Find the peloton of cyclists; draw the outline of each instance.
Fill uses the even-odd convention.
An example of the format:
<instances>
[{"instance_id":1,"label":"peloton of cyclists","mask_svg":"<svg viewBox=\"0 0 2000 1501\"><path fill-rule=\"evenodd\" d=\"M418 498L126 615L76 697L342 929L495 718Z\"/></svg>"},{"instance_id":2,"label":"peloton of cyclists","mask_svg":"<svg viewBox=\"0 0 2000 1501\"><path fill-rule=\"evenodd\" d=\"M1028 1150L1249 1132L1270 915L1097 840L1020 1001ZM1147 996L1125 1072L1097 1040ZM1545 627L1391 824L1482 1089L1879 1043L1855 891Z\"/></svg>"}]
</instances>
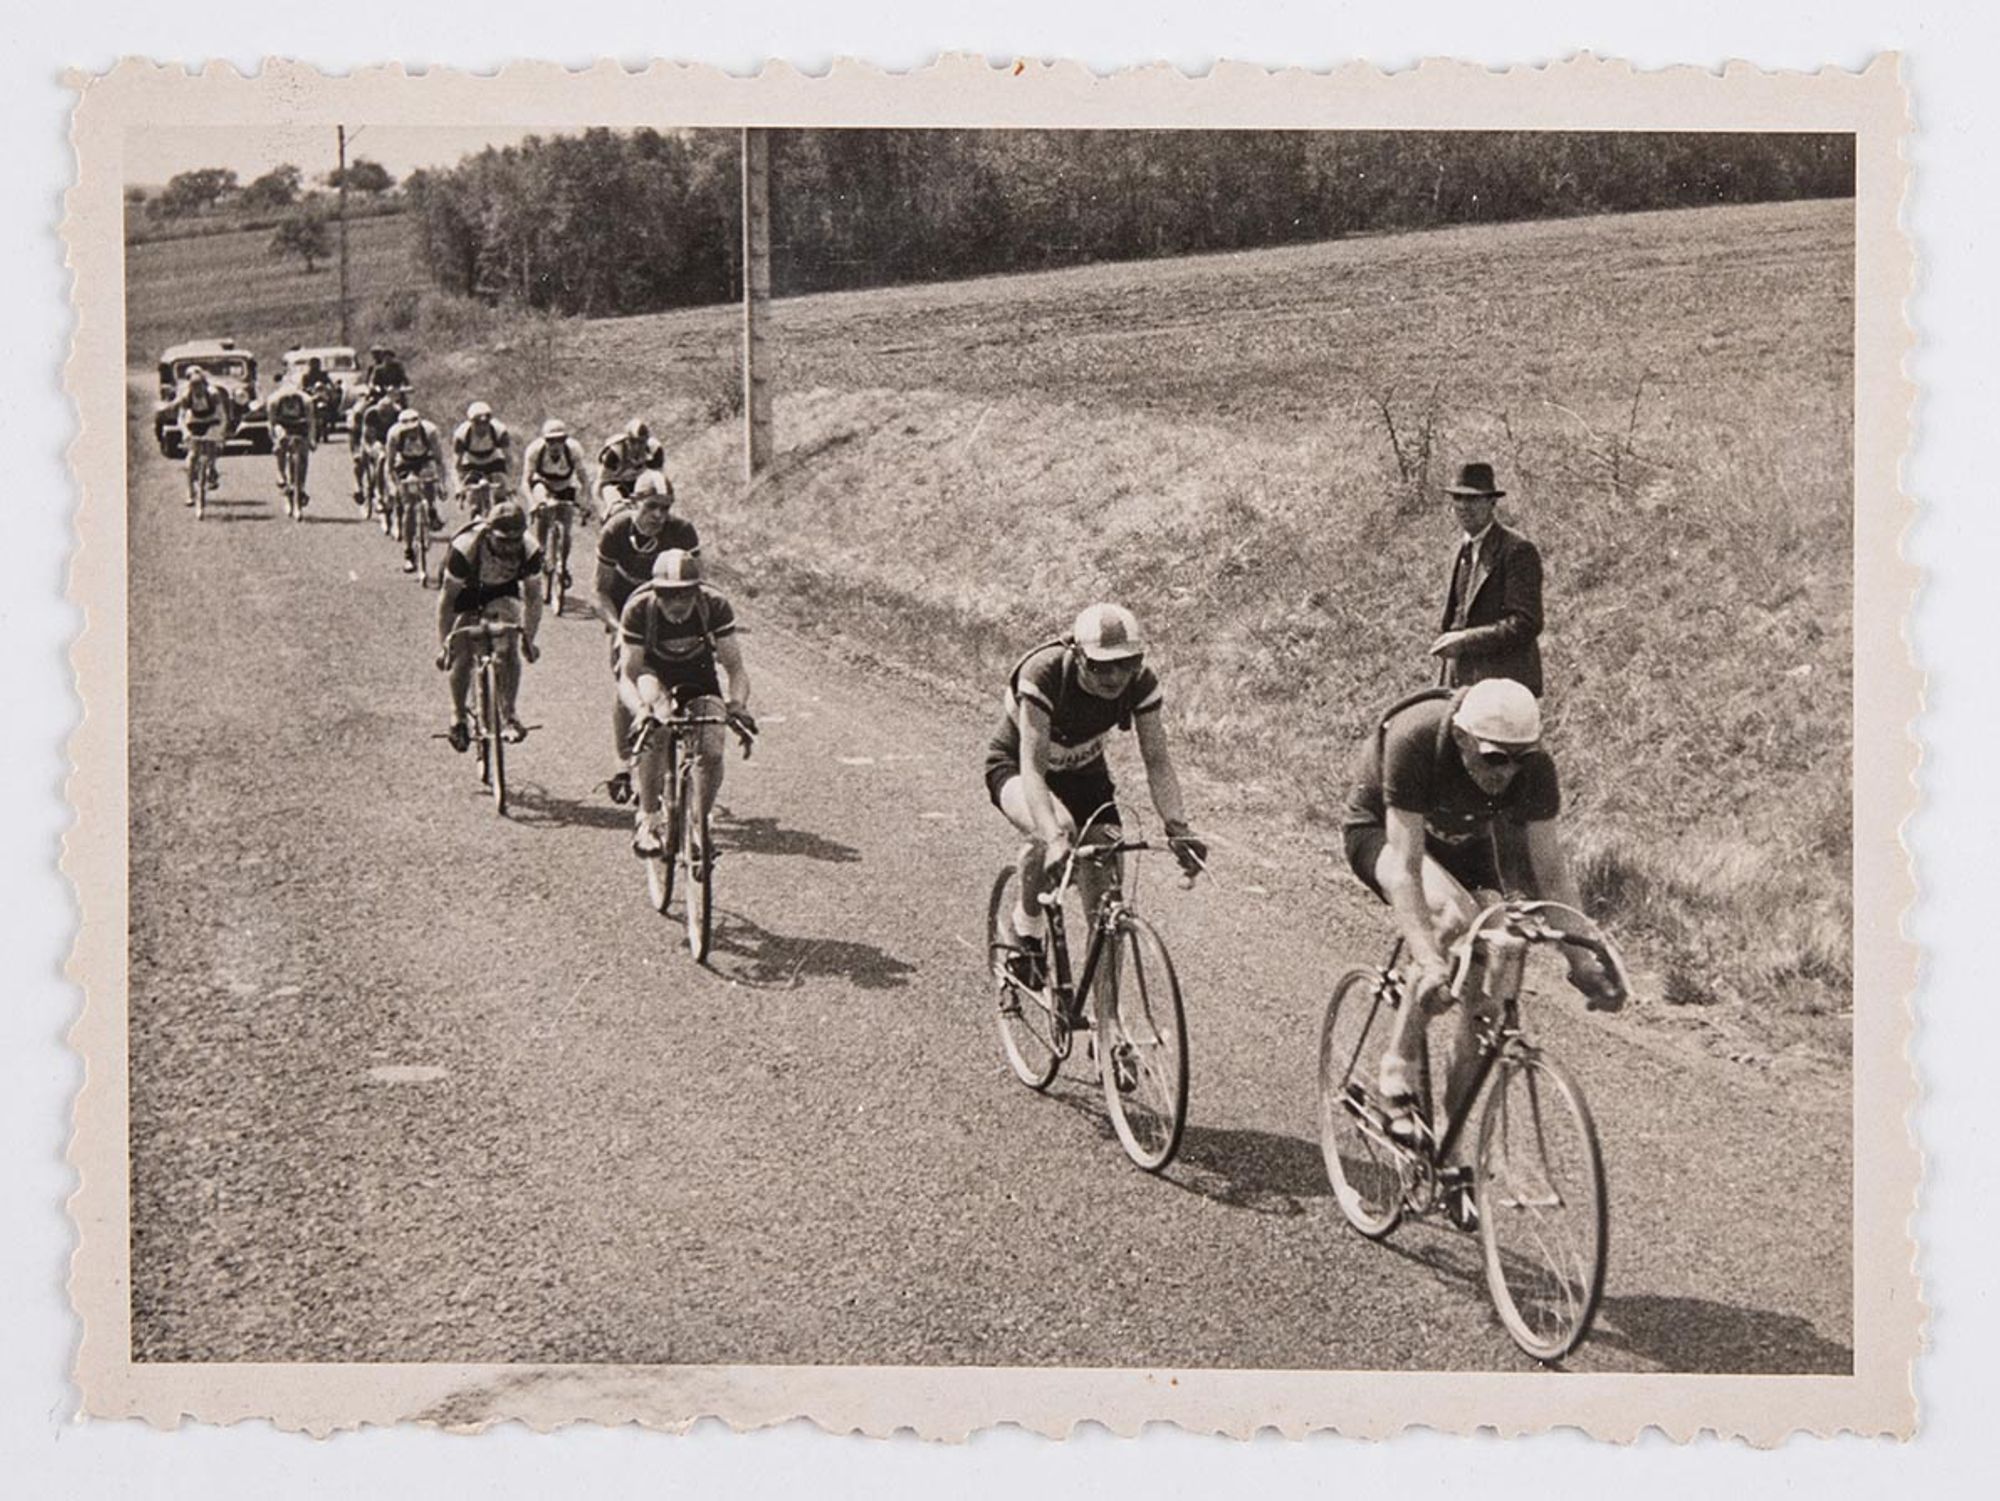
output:
<instances>
[{"instance_id":1,"label":"peloton of cyclists","mask_svg":"<svg viewBox=\"0 0 2000 1501\"><path fill-rule=\"evenodd\" d=\"M443 521L438 512L436 498L442 470L444 446L439 430L413 406L405 406L386 434L384 443L389 497L394 497L399 483L414 478L422 481L429 523L433 529L442 529ZM403 572L418 572L414 527L405 533Z\"/></svg>"},{"instance_id":2,"label":"peloton of cyclists","mask_svg":"<svg viewBox=\"0 0 2000 1501\"><path fill-rule=\"evenodd\" d=\"M235 417L228 392L209 380L204 366L189 366L170 409L181 432L187 457L187 506L194 506L198 466L204 460L196 440L209 440L219 444L234 425ZM211 484L217 480L213 453L206 456Z\"/></svg>"},{"instance_id":3,"label":"peloton of cyclists","mask_svg":"<svg viewBox=\"0 0 2000 1501\"><path fill-rule=\"evenodd\" d=\"M643 474L649 471L665 475L665 450L652 436L649 425L642 419L634 418L623 432L609 441L600 452L597 494L602 516L607 520L630 502L634 494L633 488Z\"/></svg>"},{"instance_id":4,"label":"peloton of cyclists","mask_svg":"<svg viewBox=\"0 0 2000 1501\"><path fill-rule=\"evenodd\" d=\"M448 670L452 715L447 734L454 749L463 752L470 743L467 701L477 646L470 634L452 635L457 629L484 621L521 627L517 648L511 632L496 641L496 683L504 734L516 744L527 734L516 713L522 658L532 664L539 654L535 644L542 613L541 593L533 584L542 570L541 552L527 539L527 517L518 502L496 504L488 515L462 530L450 544L440 585L437 624L440 653L437 665Z\"/></svg>"},{"instance_id":5,"label":"peloton of cyclists","mask_svg":"<svg viewBox=\"0 0 2000 1501\"><path fill-rule=\"evenodd\" d=\"M547 550L551 525L562 514L573 520L578 511L580 492L588 485L588 473L582 448L568 433L566 425L558 418L549 418L523 454L523 484L527 491L538 542ZM561 570L560 582L566 590L571 584L566 558L555 563Z\"/></svg>"},{"instance_id":6,"label":"peloton of cyclists","mask_svg":"<svg viewBox=\"0 0 2000 1501\"><path fill-rule=\"evenodd\" d=\"M625 802L632 792L628 755L634 722L628 699L622 688L621 616L633 593L652 579L658 559L670 549L698 556L700 544L695 526L673 513L674 491L664 474L648 471L634 481L633 505L606 520L599 535L594 586L599 618L612 638L611 669L621 686L613 701L613 728L617 769L608 783L613 801Z\"/></svg>"},{"instance_id":7,"label":"peloton of cyclists","mask_svg":"<svg viewBox=\"0 0 2000 1501\"><path fill-rule=\"evenodd\" d=\"M1561 801L1556 764L1541 742L1540 704L1526 686L1495 677L1458 690L1438 687L1405 699L1377 718L1352 760L1343 829L1346 858L1356 878L1389 906L1417 972L1411 1003L1401 1008L1394 1034L1380 1061L1378 1089L1392 1113L1391 1131L1406 1137L1421 1132L1415 1073L1427 1012L1449 1004L1446 950L1502 888L1493 839L1494 822L1503 818L1523 828L1534 896L1580 908L1578 890L1556 834ZM1447 1072L1446 1111L1454 1111L1475 1077L1478 1025L1488 1012L1482 976L1469 975ZM1565 949L1570 982L1587 997L1591 1009L1617 1009L1625 1000L1616 980L1589 951Z\"/></svg>"},{"instance_id":8,"label":"peloton of cyclists","mask_svg":"<svg viewBox=\"0 0 2000 1501\"><path fill-rule=\"evenodd\" d=\"M464 502L471 486L482 481L488 482L486 505L505 491L511 453L511 435L505 425L494 418L490 404L477 399L468 405L465 419L455 430L451 441L458 495Z\"/></svg>"},{"instance_id":9,"label":"peloton of cyclists","mask_svg":"<svg viewBox=\"0 0 2000 1501\"><path fill-rule=\"evenodd\" d=\"M1031 990L1043 984L1045 918L1038 899L1086 823L1093 838L1117 839L1122 823L1104 747L1111 730L1124 727L1135 732L1153 800L1176 857L1190 877L1204 867L1208 849L1187 823L1181 787L1161 724L1162 689L1155 671L1145 663L1145 643L1133 613L1115 604L1095 604L1080 612L1069 635L1036 647L1018 661L1004 691L1005 718L989 741L984 772L989 798L1026 841L1017 864L1019 900L1011 918L1019 949L1006 962L1017 980ZM1078 888L1089 910L1118 882L1117 869L1089 862L1078 870Z\"/></svg>"},{"instance_id":10,"label":"peloton of cyclists","mask_svg":"<svg viewBox=\"0 0 2000 1501\"><path fill-rule=\"evenodd\" d=\"M279 386L266 401L266 416L271 430L278 488L282 491L288 483L287 460L289 447L301 444L308 455L314 443L315 417L311 399L301 387L287 383ZM308 498L303 489L307 458L302 454L300 505L304 504Z\"/></svg>"},{"instance_id":11,"label":"peloton of cyclists","mask_svg":"<svg viewBox=\"0 0 2000 1501\"><path fill-rule=\"evenodd\" d=\"M680 709L694 715L723 715L753 734L756 726L748 713L750 683L737 636L734 612L727 598L703 586L699 557L683 549L667 549L655 559L650 580L632 592L621 615L619 690L635 723L648 717L664 720ZM661 852L660 815L664 784L663 758L650 756L639 760L638 806L633 839L634 852L648 857ZM723 725L700 725L695 745L706 769L704 814L711 814L723 778L725 743Z\"/></svg>"}]
</instances>

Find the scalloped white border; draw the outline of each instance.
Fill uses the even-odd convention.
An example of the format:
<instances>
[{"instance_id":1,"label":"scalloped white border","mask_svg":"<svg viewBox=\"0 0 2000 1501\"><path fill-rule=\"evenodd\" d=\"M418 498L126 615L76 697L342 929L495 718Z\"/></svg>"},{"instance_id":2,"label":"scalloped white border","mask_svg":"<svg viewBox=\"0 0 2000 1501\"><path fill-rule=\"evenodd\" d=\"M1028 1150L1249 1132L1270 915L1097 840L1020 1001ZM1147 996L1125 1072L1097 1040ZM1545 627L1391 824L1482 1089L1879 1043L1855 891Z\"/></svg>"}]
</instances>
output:
<instances>
[{"instance_id":1,"label":"scalloped white border","mask_svg":"<svg viewBox=\"0 0 2000 1501\"><path fill-rule=\"evenodd\" d=\"M1102 76L1081 65L954 56L900 75L844 59L816 78L779 61L746 78L701 65L514 64L493 75L382 66L335 78L301 63L272 60L253 76L221 63L199 72L129 60L100 78L71 73L78 172L63 227L78 323L65 383L82 421L70 458L82 495L70 596L87 614L71 658L87 715L72 740L74 824L63 861L85 912L70 971L87 997L70 1039L86 1061L69 1158L82 1182L70 1205L78 1237L70 1287L84 1330L75 1367L87 1414L171 1424L260 1418L313 1434L377 1423L638 1422L680 1430L709 1415L744 1429L805 1417L829 1430L956 1439L1001 1422L1060 1437L1087 1420L1127 1435L1156 1420L1233 1436L1326 1429L1375 1438L1415 1425L1509 1435L1566 1426L1625 1441L1653 1426L1678 1439L1707 1430L1769 1445L1796 1431L1909 1435L1916 1423L1911 1377L1924 1319L1911 1230L1922 1162L1907 1122L1918 1092L1908 1053L1918 954L1900 930L1916 891L1899 830L1913 808L1921 682L1903 640L1918 577L1899 547L1915 509L1898 485L1916 391L1903 372L1913 341L1904 313L1916 259L1901 224L1909 111L1895 55L1857 72L1771 73L1745 63L1648 71L1584 54L1536 69L1432 61L1392 74L1360 62L1322 73L1222 62L1200 79L1163 64ZM1622 1376L930 1368L136 1364L129 1358L125 1015L126 724L121 133L132 124L330 123L359 115L400 124L954 125L965 126L1852 130L1858 133L1855 436L1855 1373L1849 1377ZM1773 1212L1780 1214L1782 1166L1774 1163Z\"/></svg>"}]
</instances>

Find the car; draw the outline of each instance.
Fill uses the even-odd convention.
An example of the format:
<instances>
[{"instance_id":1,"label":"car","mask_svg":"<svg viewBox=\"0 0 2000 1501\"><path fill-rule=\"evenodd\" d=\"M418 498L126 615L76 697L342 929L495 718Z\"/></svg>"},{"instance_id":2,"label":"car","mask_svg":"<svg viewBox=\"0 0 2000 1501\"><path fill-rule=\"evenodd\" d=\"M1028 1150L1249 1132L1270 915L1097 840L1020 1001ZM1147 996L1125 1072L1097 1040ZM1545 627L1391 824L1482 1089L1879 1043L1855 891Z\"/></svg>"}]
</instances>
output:
<instances>
[{"instance_id":1,"label":"car","mask_svg":"<svg viewBox=\"0 0 2000 1501\"><path fill-rule=\"evenodd\" d=\"M357 352L350 346L313 346L288 349L282 356L285 382L296 385L304 375L311 359L317 358L340 392L339 413L336 426L345 432L351 424L353 407L366 379Z\"/></svg>"},{"instance_id":2,"label":"car","mask_svg":"<svg viewBox=\"0 0 2000 1501\"><path fill-rule=\"evenodd\" d=\"M271 453L272 439L257 388L257 359L239 347L234 339L225 337L178 344L162 351L158 363L159 398L154 417L155 436L161 454L172 460L185 456L182 436L171 407L189 369L199 365L224 392L230 404L234 426L224 445L224 453Z\"/></svg>"}]
</instances>

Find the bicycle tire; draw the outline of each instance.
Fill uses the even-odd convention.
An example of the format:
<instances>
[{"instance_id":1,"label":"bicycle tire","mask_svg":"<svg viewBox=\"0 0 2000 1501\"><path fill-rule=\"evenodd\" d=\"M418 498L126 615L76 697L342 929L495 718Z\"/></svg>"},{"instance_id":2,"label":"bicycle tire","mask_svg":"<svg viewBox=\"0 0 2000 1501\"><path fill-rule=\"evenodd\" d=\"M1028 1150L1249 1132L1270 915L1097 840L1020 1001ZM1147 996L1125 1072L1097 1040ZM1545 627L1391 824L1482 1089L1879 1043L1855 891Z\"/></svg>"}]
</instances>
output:
<instances>
[{"instance_id":1,"label":"bicycle tire","mask_svg":"<svg viewBox=\"0 0 2000 1501\"><path fill-rule=\"evenodd\" d=\"M1364 1073L1376 1066L1395 1022L1395 1007L1377 992L1381 971L1359 967L1342 974L1328 999L1321 1023L1317 1070L1320 1143L1328 1179L1338 1205L1353 1228L1370 1239L1384 1239L1399 1226L1405 1207L1404 1181L1400 1166L1405 1150L1391 1143L1363 1112L1375 1098Z\"/></svg>"},{"instance_id":2,"label":"bicycle tire","mask_svg":"<svg viewBox=\"0 0 2000 1501\"><path fill-rule=\"evenodd\" d=\"M684 915L689 952L697 964L707 961L712 937L712 883L713 877L705 799L708 770L698 751L689 757L681 824L686 871Z\"/></svg>"},{"instance_id":3,"label":"bicycle tire","mask_svg":"<svg viewBox=\"0 0 2000 1501\"><path fill-rule=\"evenodd\" d=\"M1098 1063L1107 1112L1127 1157L1145 1172L1159 1173L1173 1160L1183 1135L1187 1114L1189 1069L1185 1020L1179 983L1168 951L1156 928L1135 913L1123 912L1111 937L1111 987L1096 981L1095 1017Z\"/></svg>"},{"instance_id":4,"label":"bicycle tire","mask_svg":"<svg viewBox=\"0 0 2000 1501\"><path fill-rule=\"evenodd\" d=\"M417 571L420 588L429 588L428 558L430 537L429 516L430 497L420 489L416 493L410 513L411 545L417 564Z\"/></svg>"},{"instance_id":5,"label":"bicycle tire","mask_svg":"<svg viewBox=\"0 0 2000 1501\"><path fill-rule=\"evenodd\" d=\"M1503 1058L1495 1071L1481 1117L1475 1161L1474 1192L1489 1293L1504 1326L1521 1350L1545 1364L1563 1359L1587 1337L1603 1293L1609 1241L1608 1197L1600 1141L1584 1095L1566 1070L1534 1049L1523 1049ZM1552 1143L1552 1125L1560 1133L1566 1126L1573 1138ZM1568 1210L1561 1223L1543 1210ZM1518 1230L1526 1252L1512 1252Z\"/></svg>"},{"instance_id":6,"label":"bicycle tire","mask_svg":"<svg viewBox=\"0 0 2000 1501\"><path fill-rule=\"evenodd\" d=\"M482 695L487 737L491 760L491 791L498 816L505 817L508 810L508 792L506 778L504 729L497 690L497 666L490 656L482 666Z\"/></svg>"},{"instance_id":7,"label":"bicycle tire","mask_svg":"<svg viewBox=\"0 0 2000 1501\"><path fill-rule=\"evenodd\" d=\"M1018 875L1011 864L1002 869L993 886L988 905L986 927L988 973L997 988L999 1035L1008 1064L1017 1078L1032 1090L1045 1090L1057 1073L1068 1047L1055 1036L1056 1021L1043 996L1020 987L1005 970L1005 958L1015 945L1011 914L1015 904L1014 885Z\"/></svg>"},{"instance_id":8,"label":"bicycle tire","mask_svg":"<svg viewBox=\"0 0 2000 1501\"><path fill-rule=\"evenodd\" d=\"M664 916L669 910L674 892L679 864L680 829L679 806L685 790L680 784L678 754L670 741L663 753L667 761L662 778L664 826L659 832L661 854L649 861L649 885L655 908Z\"/></svg>"}]
</instances>

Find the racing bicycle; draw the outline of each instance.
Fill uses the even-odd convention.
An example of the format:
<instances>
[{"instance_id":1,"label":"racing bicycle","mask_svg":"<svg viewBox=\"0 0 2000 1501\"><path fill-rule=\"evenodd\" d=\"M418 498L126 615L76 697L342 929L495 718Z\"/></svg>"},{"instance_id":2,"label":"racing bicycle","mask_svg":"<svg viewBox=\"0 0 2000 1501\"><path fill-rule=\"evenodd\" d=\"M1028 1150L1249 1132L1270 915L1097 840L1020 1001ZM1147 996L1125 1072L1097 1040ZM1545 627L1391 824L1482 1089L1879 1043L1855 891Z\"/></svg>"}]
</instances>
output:
<instances>
[{"instance_id":1,"label":"racing bicycle","mask_svg":"<svg viewBox=\"0 0 2000 1501\"><path fill-rule=\"evenodd\" d=\"M1070 851L1055 885L1040 896L1048 928L1041 986L1024 985L1009 962L1022 952L1011 917L1017 901L1018 870L1010 863L994 880L986 916L989 970L998 992L998 1030L1007 1061L1017 1078L1034 1091L1046 1090L1071 1052L1076 1033L1088 1032L1111 1125L1129 1158L1144 1171L1159 1172L1171 1162L1180 1143L1187 1113L1188 1069L1186 1030L1180 987L1164 942L1117 881L1089 914L1081 974L1072 968L1064 906L1080 869L1090 862L1115 874L1121 857L1166 847L1146 839L1090 838L1095 813ZM1087 1012L1084 996L1093 996L1094 1004Z\"/></svg>"},{"instance_id":2,"label":"racing bicycle","mask_svg":"<svg viewBox=\"0 0 2000 1501\"><path fill-rule=\"evenodd\" d=\"M486 516L496 502L507 499L508 491L504 475L487 472L472 472L461 475L460 498L468 509L472 519L477 520Z\"/></svg>"},{"instance_id":3,"label":"racing bicycle","mask_svg":"<svg viewBox=\"0 0 2000 1501\"><path fill-rule=\"evenodd\" d=\"M539 497L533 512L538 547L544 558L543 580L544 600L558 616L562 614L571 582L569 569L576 510L576 500L536 492Z\"/></svg>"},{"instance_id":4,"label":"racing bicycle","mask_svg":"<svg viewBox=\"0 0 2000 1501\"><path fill-rule=\"evenodd\" d=\"M214 434L205 432L190 432L186 435L189 502L193 507L197 521L204 519L209 493L219 485L218 456L221 452L222 440Z\"/></svg>"},{"instance_id":5,"label":"racing bicycle","mask_svg":"<svg viewBox=\"0 0 2000 1501\"><path fill-rule=\"evenodd\" d=\"M451 646L462 635L475 639L474 675L478 700L470 728L472 745L478 750L481 785L491 793L498 816L505 817L509 809L504 750L508 742L497 681L497 662L500 640L507 636L520 636L524 629L521 625L499 621L475 620L452 628L436 661L440 671L449 668ZM521 725L521 737L540 726Z\"/></svg>"},{"instance_id":6,"label":"racing bicycle","mask_svg":"<svg viewBox=\"0 0 2000 1501\"><path fill-rule=\"evenodd\" d=\"M421 587L429 586L428 553L431 537L431 507L435 493L434 482L419 471L396 477L398 500L396 508L395 533L404 546L407 570L417 573Z\"/></svg>"},{"instance_id":7,"label":"racing bicycle","mask_svg":"<svg viewBox=\"0 0 2000 1501\"><path fill-rule=\"evenodd\" d=\"M308 460L308 438L303 432L281 432L277 438L277 453L287 514L294 522L302 520L306 502L306 483Z\"/></svg>"},{"instance_id":8,"label":"racing bicycle","mask_svg":"<svg viewBox=\"0 0 2000 1501\"><path fill-rule=\"evenodd\" d=\"M1323 1012L1318 1055L1318 1115L1325 1167L1338 1204L1353 1228L1370 1239L1386 1239L1406 1215L1443 1209L1457 1227L1479 1231L1488 1292L1505 1328L1522 1350L1545 1364L1560 1361L1588 1336L1604 1286L1609 1227L1606 1175L1594 1120L1576 1080L1526 1035L1519 1006L1526 953L1534 946L1559 942L1588 950L1602 962L1622 994L1630 991L1624 964L1608 937L1576 909L1545 901L1503 901L1486 908L1452 950L1451 1000L1470 1005L1482 985L1486 1000L1476 1032L1477 1070L1455 1111L1435 1113L1428 1045L1419 1050L1417 1119L1398 1121L1373 1084L1402 1006L1416 1003L1413 977L1400 969L1401 939L1380 967L1351 969L1338 980ZM1453 1163L1453 1152L1482 1098L1470 1171Z\"/></svg>"},{"instance_id":9,"label":"racing bicycle","mask_svg":"<svg viewBox=\"0 0 2000 1501\"><path fill-rule=\"evenodd\" d=\"M631 747L635 772L643 756L665 756L658 851L644 856L649 898L657 911L667 913L678 875L683 883L684 919L689 950L696 963L706 962L711 946L714 853L706 810L707 768L697 746L702 727L726 725L736 734L747 759L755 742L754 722L739 714L692 714L677 708L666 719L650 713L635 726Z\"/></svg>"}]
</instances>

